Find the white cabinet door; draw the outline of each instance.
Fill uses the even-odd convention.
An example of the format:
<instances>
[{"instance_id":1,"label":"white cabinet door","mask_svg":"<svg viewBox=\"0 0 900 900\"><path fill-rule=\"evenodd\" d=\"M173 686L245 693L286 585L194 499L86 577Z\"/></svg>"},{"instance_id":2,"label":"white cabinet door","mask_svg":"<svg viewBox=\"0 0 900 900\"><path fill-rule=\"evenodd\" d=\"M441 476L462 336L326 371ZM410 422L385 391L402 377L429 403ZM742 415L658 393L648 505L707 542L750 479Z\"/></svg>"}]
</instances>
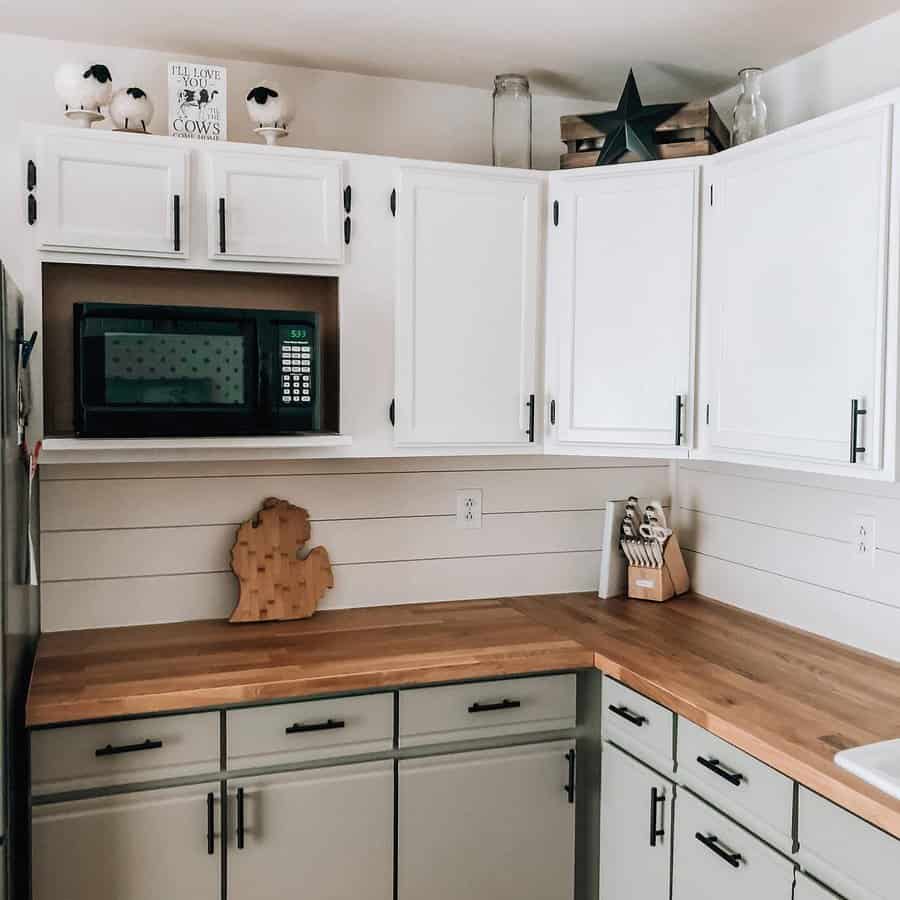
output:
<instances>
[{"instance_id":1,"label":"white cabinet door","mask_svg":"<svg viewBox=\"0 0 900 900\"><path fill-rule=\"evenodd\" d=\"M189 151L168 146L156 146L140 136L90 134L82 136L50 135L40 139L36 187L38 240L42 248L52 250L97 251L159 256L184 257L188 255L189 216L188 178Z\"/></svg>"},{"instance_id":2,"label":"white cabinet door","mask_svg":"<svg viewBox=\"0 0 900 900\"><path fill-rule=\"evenodd\" d=\"M32 812L32 900L157 900L218 900L220 893L221 853L219 839L220 787L219 782L182 788L156 790L36 806ZM208 832L210 817L214 834Z\"/></svg>"},{"instance_id":3,"label":"white cabinet door","mask_svg":"<svg viewBox=\"0 0 900 900\"><path fill-rule=\"evenodd\" d=\"M289 897L302 897L306 900L391 900L393 893L393 822L394 774L391 760L371 763L236 780L229 783L229 820L228 895L233 900L282 900Z\"/></svg>"},{"instance_id":4,"label":"white cabinet door","mask_svg":"<svg viewBox=\"0 0 900 900\"><path fill-rule=\"evenodd\" d=\"M537 392L535 373L538 276L541 254L539 220L541 185L537 176L466 170L404 169L399 173L397 205L396 364L395 442L399 445L529 446L532 398Z\"/></svg>"},{"instance_id":5,"label":"white cabinet door","mask_svg":"<svg viewBox=\"0 0 900 900\"><path fill-rule=\"evenodd\" d=\"M712 457L761 462L793 461L830 471L877 470L882 466L882 434L884 426L891 150L891 109L884 107L807 125L725 153L709 164L714 186L704 226L703 330L708 336L703 403L709 403L709 424L705 431L705 447ZM858 463L850 466L851 400L867 413L859 418Z\"/></svg>"},{"instance_id":6,"label":"white cabinet door","mask_svg":"<svg viewBox=\"0 0 900 900\"><path fill-rule=\"evenodd\" d=\"M610 744L604 744L601 767L600 896L603 900L669 900L670 889L672 840L673 784Z\"/></svg>"},{"instance_id":7,"label":"white cabinet door","mask_svg":"<svg viewBox=\"0 0 900 900\"><path fill-rule=\"evenodd\" d=\"M840 900L837 894L832 892L809 877L802 872L797 872L794 894L793 900Z\"/></svg>"},{"instance_id":8,"label":"white cabinet door","mask_svg":"<svg viewBox=\"0 0 900 900\"><path fill-rule=\"evenodd\" d=\"M400 761L398 791L398 900L488 900L572 900L574 885L574 809L564 789L568 774L567 753L574 749L571 742L555 742L549 744Z\"/></svg>"},{"instance_id":9,"label":"white cabinet door","mask_svg":"<svg viewBox=\"0 0 900 900\"><path fill-rule=\"evenodd\" d=\"M208 222L209 254L211 258L322 263L340 263L343 259L342 161L333 159L299 156L267 150L235 152L209 150L207 155L208 177Z\"/></svg>"},{"instance_id":10,"label":"white cabinet door","mask_svg":"<svg viewBox=\"0 0 900 900\"><path fill-rule=\"evenodd\" d=\"M685 456L691 439L689 423L697 264L700 169L696 163L673 165L655 163L551 176L550 198L554 212L548 231L548 365L551 407L551 438L561 445L644 446Z\"/></svg>"}]
</instances>

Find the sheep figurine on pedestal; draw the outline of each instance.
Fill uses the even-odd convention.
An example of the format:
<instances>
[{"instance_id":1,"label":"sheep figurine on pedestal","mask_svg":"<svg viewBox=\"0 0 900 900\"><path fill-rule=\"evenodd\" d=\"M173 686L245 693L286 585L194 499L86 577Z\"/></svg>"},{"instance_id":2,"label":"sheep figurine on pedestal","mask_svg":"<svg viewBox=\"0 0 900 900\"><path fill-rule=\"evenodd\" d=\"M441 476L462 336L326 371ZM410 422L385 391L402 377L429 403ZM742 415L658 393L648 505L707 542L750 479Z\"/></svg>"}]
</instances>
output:
<instances>
[{"instance_id":1,"label":"sheep figurine on pedestal","mask_svg":"<svg viewBox=\"0 0 900 900\"><path fill-rule=\"evenodd\" d=\"M110 70L104 64L81 64L65 63L58 68L55 75L55 87L58 95L65 104L65 115L82 127L88 128L95 122L104 119L101 108L109 103L112 92L112 82Z\"/></svg>"},{"instance_id":2,"label":"sheep figurine on pedestal","mask_svg":"<svg viewBox=\"0 0 900 900\"><path fill-rule=\"evenodd\" d=\"M154 107L148 96L140 87L129 87L115 92L109 104L109 113L118 131L146 132L154 114Z\"/></svg>"},{"instance_id":3,"label":"sheep figurine on pedestal","mask_svg":"<svg viewBox=\"0 0 900 900\"><path fill-rule=\"evenodd\" d=\"M251 121L257 126L254 131L264 137L267 144L271 145L288 134L288 127L292 122L294 113L293 104L288 96L273 82L264 81L249 91L246 98L246 107Z\"/></svg>"}]
</instances>

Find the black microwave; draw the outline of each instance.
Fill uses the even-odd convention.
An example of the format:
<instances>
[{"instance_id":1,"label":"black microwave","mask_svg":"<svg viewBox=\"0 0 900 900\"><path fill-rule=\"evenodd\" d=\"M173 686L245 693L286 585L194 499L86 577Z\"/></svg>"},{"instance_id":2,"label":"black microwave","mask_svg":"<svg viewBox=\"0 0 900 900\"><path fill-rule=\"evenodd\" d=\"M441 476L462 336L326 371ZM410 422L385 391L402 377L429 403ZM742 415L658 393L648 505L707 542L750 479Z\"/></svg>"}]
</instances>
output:
<instances>
[{"instance_id":1,"label":"black microwave","mask_svg":"<svg viewBox=\"0 0 900 900\"><path fill-rule=\"evenodd\" d=\"M214 436L295 434L322 431L322 345L318 313L305 312L89 303L74 305L75 411L75 434L85 437Z\"/></svg>"}]
</instances>

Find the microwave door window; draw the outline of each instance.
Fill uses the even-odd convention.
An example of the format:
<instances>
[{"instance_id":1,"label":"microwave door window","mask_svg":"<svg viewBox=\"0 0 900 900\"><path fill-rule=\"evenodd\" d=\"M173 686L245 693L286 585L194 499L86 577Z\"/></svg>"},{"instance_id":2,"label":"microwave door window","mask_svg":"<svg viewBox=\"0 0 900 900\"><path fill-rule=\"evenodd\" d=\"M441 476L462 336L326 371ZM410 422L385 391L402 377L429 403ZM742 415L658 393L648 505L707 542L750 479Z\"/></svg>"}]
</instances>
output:
<instances>
[{"instance_id":1,"label":"microwave door window","mask_svg":"<svg viewBox=\"0 0 900 900\"><path fill-rule=\"evenodd\" d=\"M104 334L104 381L105 403L112 406L150 407L239 407L247 404L245 339L243 335L109 331Z\"/></svg>"}]
</instances>

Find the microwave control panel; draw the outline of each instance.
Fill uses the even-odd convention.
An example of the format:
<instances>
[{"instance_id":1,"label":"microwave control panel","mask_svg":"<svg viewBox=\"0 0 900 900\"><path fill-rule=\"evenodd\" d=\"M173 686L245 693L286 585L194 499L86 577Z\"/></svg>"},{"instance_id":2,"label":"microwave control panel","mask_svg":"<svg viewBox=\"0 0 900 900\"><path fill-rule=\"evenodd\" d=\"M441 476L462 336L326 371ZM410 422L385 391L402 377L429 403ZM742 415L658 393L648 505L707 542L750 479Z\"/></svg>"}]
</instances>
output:
<instances>
[{"instance_id":1,"label":"microwave control panel","mask_svg":"<svg viewBox=\"0 0 900 900\"><path fill-rule=\"evenodd\" d=\"M307 325L286 325L279 328L279 353L281 388L281 404L288 407L301 408L312 406L315 399L315 372L316 368L314 334L314 329Z\"/></svg>"}]
</instances>

